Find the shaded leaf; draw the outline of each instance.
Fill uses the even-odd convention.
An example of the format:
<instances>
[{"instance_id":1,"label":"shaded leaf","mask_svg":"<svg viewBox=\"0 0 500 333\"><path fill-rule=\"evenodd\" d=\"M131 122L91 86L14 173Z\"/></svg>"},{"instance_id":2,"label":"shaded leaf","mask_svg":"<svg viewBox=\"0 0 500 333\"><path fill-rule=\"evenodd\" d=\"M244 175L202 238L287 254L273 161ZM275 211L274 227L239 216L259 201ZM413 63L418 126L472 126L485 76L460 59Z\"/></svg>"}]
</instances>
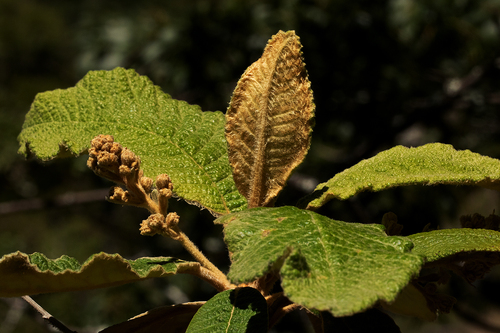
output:
<instances>
[{"instance_id":1,"label":"shaded leaf","mask_svg":"<svg viewBox=\"0 0 500 333\"><path fill-rule=\"evenodd\" d=\"M279 31L268 43L261 58L251 65L242 76L236 87L226 115L227 122L225 131L229 149L229 158L233 171L234 179L239 190L248 200L249 207L267 206L273 203L275 198L283 187L294 168L301 163L309 148L314 108L312 93L300 50L302 46L294 31Z\"/></svg>"},{"instance_id":2,"label":"shaded leaf","mask_svg":"<svg viewBox=\"0 0 500 333\"><path fill-rule=\"evenodd\" d=\"M327 333L331 332L340 333L360 333L373 332L396 333L400 333L401 331L392 318L379 310L375 309L371 309L361 313L359 313L352 316L336 318L327 312L322 312L321 314L323 321L324 332Z\"/></svg>"},{"instance_id":3,"label":"shaded leaf","mask_svg":"<svg viewBox=\"0 0 500 333\"><path fill-rule=\"evenodd\" d=\"M317 209L333 198L344 200L366 190L373 191L379 191L399 186L444 184L457 185L477 185L492 189L500 190L500 160L480 155L467 150L457 151L450 145L438 143L434 143L414 148L409 148L398 146L382 152L371 158L364 160L336 175L327 182L318 185L311 197L315 199L308 203L307 209Z\"/></svg>"},{"instance_id":4,"label":"shaded leaf","mask_svg":"<svg viewBox=\"0 0 500 333\"><path fill-rule=\"evenodd\" d=\"M397 297L395 301L391 303L381 302L382 307L394 313L395 313L407 316L413 316L426 321L434 321L437 317L437 313L430 310L428 305L428 301L422 292L418 289L411 283L403 289Z\"/></svg>"},{"instance_id":5,"label":"shaded leaf","mask_svg":"<svg viewBox=\"0 0 500 333\"><path fill-rule=\"evenodd\" d=\"M231 332L238 333L242 332L253 333L267 332L268 328L268 318L267 305L266 301L259 291L253 288L247 287L227 290L218 294L205 303L194 316L186 332L188 333L201 332Z\"/></svg>"},{"instance_id":6,"label":"shaded leaf","mask_svg":"<svg viewBox=\"0 0 500 333\"><path fill-rule=\"evenodd\" d=\"M243 209L246 205L246 201L239 193L235 186L227 155L227 144L224 137L224 115L219 112L202 112L199 107L175 100L163 92L146 77L138 75L135 71L118 68L111 71L91 71L72 88L41 93L37 95L26 118L22 131L18 138L21 146L19 152L24 154L33 153L42 160L47 160L68 152L75 154L85 153L89 147L91 139L100 134L109 134L114 136L115 140L131 150L141 158L141 166L146 176L155 179L158 174L166 173L171 177L176 194L187 201L197 203L216 213L223 214Z\"/></svg>"},{"instance_id":7,"label":"shaded leaf","mask_svg":"<svg viewBox=\"0 0 500 333\"><path fill-rule=\"evenodd\" d=\"M12 297L45 293L93 289L120 285L149 278L166 276L191 271L199 267L199 263L185 261L169 257L143 258L128 261L117 254L98 253L90 257L85 263L81 264L75 259L67 256L63 256L57 259L49 259L40 253L26 254L17 252L3 256L0 260L0 297Z\"/></svg>"},{"instance_id":8,"label":"shaded leaf","mask_svg":"<svg viewBox=\"0 0 500 333\"><path fill-rule=\"evenodd\" d=\"M228 277L235 282L244 282L251 281L274 269L281 269L282 285L285 294L289 299L306 307L330 311L336 316L344 316L363 311L373 306L378 300L393 301L400 290L404 288L413 276L419 272L422 262L421 256L410 253L412 243L403 237L387 236L382 225L369 225L336 221L310 211L302 210L292 207L258 208L221 217L215 221L224 225L225 240L231 255L232 262Z\"/></svg>"},{"instance_id":9,"label":"shaded leaf","mask_svg":"<svg viewBox=\"0 0 500 333\"><path fill-rule=\"evenodd\" d=\"M177 304L175 305L156 308L134 317L124 322L111 326L99 332L101 333L146 333L159 332L180 333L184 333L194 315L205 302L191 302L189 303Z\"/></svg>"}]
</instances>

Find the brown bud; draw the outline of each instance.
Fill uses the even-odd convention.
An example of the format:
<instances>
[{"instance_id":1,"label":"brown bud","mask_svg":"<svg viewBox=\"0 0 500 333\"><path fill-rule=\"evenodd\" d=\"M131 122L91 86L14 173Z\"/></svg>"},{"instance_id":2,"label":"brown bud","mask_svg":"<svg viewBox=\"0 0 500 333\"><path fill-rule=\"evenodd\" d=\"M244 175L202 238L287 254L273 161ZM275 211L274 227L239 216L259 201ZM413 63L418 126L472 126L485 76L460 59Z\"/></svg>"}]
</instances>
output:
<instances>
[{"instance_id":1,"label":"brown bud","mask_svg":"<svg viewBox=\"0 0 500 333\"><path fill-rule=\"evenodd\" d=\"M156 185L158 189L167 189L171 190L173 189L173 185L170 178L167 174L161 174L157 176L156 181Z\"/></svg>"},{"instance_id":2,"label":"brown bud","mask_svg":"<svg viewBox=\"0 0 500 333\"><path fill-rule=\"evenodd\" d=\"M151 214L147 219L142 221L140 229L141 235L153 236L154 235L158 233L163 234L167 231L167 227L165 221L165 217L161 214Z\"/></svg>"},{"instance_id":3,"label":"brown bud","mask_svg":"<svg viewBox=\"0 0 500 333\"><path fill-rule=\"evenodd\" d=\"M125 201L126 191L121 188L121 187L116 186L111 188L110 188L108 200L115 201Z\"/></svg>"},{"instance_id":4,"label":"brown bud","mask_svg":"<svg viewBox=\"0 0 500 333\"><path fill-rule=\"evenodd\" d=\"M112 187L110 190L110 194L108 198L107 197L108 201L115 203L126 205L141 206L145 203L143 199L134 195L128 191L124 190L120 187Z\"/></svg>"},{"instance_id":5,"label":"brown bud","mask_svg":"<svg viewBox=\"0 0 500 333\"><path fill-rule=\"evenodd\" d=\"M150 193L152 189L153 181L151 178L147 177L141 177L140 179L140 183L146 193Z\"/></svg>"},{"instance_id":6,"label":"brown bud","mask_svg":"<svg viewBox=\"0 0 500 333\"><path fill-rule=\"evenodd\" d=\"M140 167L140 158L129 149L128 148L124 148L121 153L121 164L126 166L130 168L139 169Z\"/></svg>"},{"instance_id":7,"label":"brown bud","mask_svg":"<svg viewBox=\"0 0 500 333\"><path fill-rule=\"evenodd\" d=\"M384 215L382 219L382 225L384 225L386 229L385 233L389 236L393 236L400 235L403 228L403 226L397 223L398 221L396 214L392 213L393 212L389 212L385 214Z\"/></svg>"},{"instance_id":8,"label":"brown bud","mask_svg":"<svg viewBox=\"0 0 500 333\"><path fill-rule=\"evenodd\" d=\"M109 135L103 135L101 134L92 139L91 144L92 148L94 148L98 150L101 150L104 144L108 143L112 143L115 141L114 140L113 136Z\"/></svg>"},{"instance_id":9,"label":"brown bud","mask_svg":"<svg viewBox=\"0 0 500 333\"><path fill-rule=\"evenodd\" d=\"M175 228L178 225L180 216L175 212L171 212L173 213L169 213L166 218L165 221L169 229L171 228Z\"/></svg>"},{"instance_id":10,"label":"brown bud","mask_svg":"<svg viewBox=\"0 0 500 333\"><path fill-rule=\"evenodd\" d=\"M118 173L120 162L120 156L122 148L120 144L115 142L111 135L97 135L91 142L91 147L89 150L89 158L86 165L93 170L98 175L119 183L124 183Z\"/></svg>"}]
</instances>

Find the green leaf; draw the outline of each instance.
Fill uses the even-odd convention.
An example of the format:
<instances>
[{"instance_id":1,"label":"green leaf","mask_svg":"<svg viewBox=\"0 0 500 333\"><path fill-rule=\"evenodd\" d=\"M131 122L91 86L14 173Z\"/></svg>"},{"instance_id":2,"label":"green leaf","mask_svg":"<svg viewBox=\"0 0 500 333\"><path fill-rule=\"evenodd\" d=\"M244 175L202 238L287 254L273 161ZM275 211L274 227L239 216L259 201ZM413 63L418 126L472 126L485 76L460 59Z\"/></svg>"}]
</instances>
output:
<instances>
[{"instance_id":1,"label":"green leaf","mask_svg":"<svg viewBox=\"0 0 500 333\"><path fill-rule=\"evenodd\" d=\"M247 282L281 267L282 286L286 295L293 301L309 308L331 311L335 316L350 315L372 307L378 300L393 301L397 295L419 271L422 264L422 258L409 252L413 244L404 237L390 237L385 234L381 225L368 225L336 221L313 212L290 207L257 208L217 218L216 223L224 224L225 241L232 256L232 263L228 277L235 282Z\"/></svg>"},{"instance_id":2,"label":"green leaf","mask_svg":"<svg viewBox=\"0 0 500 333\"><path fill-rule=\"evenodd\" d=\"M206 302L191 302L189 303L177 304L153 309L132 318L126 321L109 327L99 332L102 333L141 333L164 332L166 327L168 327L168 333L184 333L193 317L198 310Z\"/></svg>"},{"instance_id":3,"label":"green leaf","mask_svg":"<svg viewBox=\"0 0 500 333\"><path fill-rule=\"evenodd\" d=\"M186 332L186 333L203 332L233 332L237 333L241 332L254 333L267 332L268 328L268 315L266 299L254 288L246 287L223 291L218 294L205 303L198 311L193 318Z\"/></svg>"},{"instance_id":4,"label":"green leaf","mask_svg":"<svg viewBox=\"0 0 500 333\"><path fill-rule=\"evenodd\" d=\"M380 304L383 308L392 312L406 316L413 316L426 321L434 321L438 315L437 311L433 311L429 308L428 301L422 292L413 285L413 283L410 283L399 293L395 301L388 303L382 302Z\"/></svg>"},{"instance_id":5,"label":"green leaf","mask_svg":"<svg viewBox=\"0 0 500 333\"><path fill-rule=\"evenodd\" d=\"M100 134L109 134L114 136L115 140L131 150L141 158L141 166L145 175L154 179L161 173L166 173L171 177L176 194L187 201L199 204L218 214L223 214L244 209L247 201L236 189L228 159L226 141L224 135L225 118L221 112L202 112L198 106L175 100L163 92L146 77L138 75L135 71L117 68L111 71L91 71L73 88L45 92L37 95L26 118L22 131L18 138L21 146L19 152L24 154L33 153L42 160L47 160L69 151L74 154L85 153L89 146L91 139Z\"/></svg>"},{"instance_id":6,"label":"green leaf","mask_svg":"<svg viewBox=\"0 0 500 333\"><path fill-rule=\"evenodd\" d=\"M308 198L315 198L307 204L307 209L317 209L333 198L344 200L366 190L373 191L379 191L399 186L444 184L457 185L477 185L492 189L500 190L500 160L480 155L467 150L457 151L450 145L438 143L434 143L414 148L398 146L382 152L371 158L364 160L336 175L328 181L318 185L314 193Z\"/></svg>"},{"instance_id":7,"label":"green leaf","mask_svg":"<svg viewBox=\"0 0 500 333\"><path fill-rule=\"evenodd\" d=\"M0 260L0 297L12 297L45 293L93 289L119 285L154 277L160 277L187 272L198 269L199 263L185 261L169 257L143 258L132 260L127 260L116 254L99 253L91 256L85 263L81 264L75 259L67 256L63 256L55 260L49 259L40 253L26 254L18 252L3 256Z\"/></svg>"},{"instance_id":8,"label":"green leaf","mask_svg":"<svg viewBox=\"0 0 500 333\"><path fill-rule=\"evenodd\" d=\"M425 258L427 263L439 260L451 256L462 253L470 255L474 252L491 252L493 253L500 252L500 232L492 230L482 229L473 229L462 228L458 229L444 229L414 234L407 237L415 244L412 252Z\"/></svg>"}]
</instances>

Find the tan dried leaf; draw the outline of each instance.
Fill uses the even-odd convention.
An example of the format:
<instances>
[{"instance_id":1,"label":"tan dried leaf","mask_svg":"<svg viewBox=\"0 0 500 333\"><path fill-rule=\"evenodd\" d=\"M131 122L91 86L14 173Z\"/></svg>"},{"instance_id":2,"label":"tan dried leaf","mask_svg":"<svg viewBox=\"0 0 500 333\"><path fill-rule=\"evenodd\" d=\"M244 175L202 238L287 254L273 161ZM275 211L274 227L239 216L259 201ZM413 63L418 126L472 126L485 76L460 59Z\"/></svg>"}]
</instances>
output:
<instances>
[{"instance_id":1,"label":"tan dried leaf","mask_svg":"<svg viewBox=\"0 0 500 333\"><path fill-rule=\"evenodd\" d=\"M227 111L225 131L229 149L229 158L233 171L233 176L239 192L247 198L249 208L273 205L274 200L283 187L294 168L301 163L309 148L315 107L305 66L303 62L299 38L294 31L279 31L268 43L261 58L251 65L242 76L238 83Z\"/></svg>"}]
</instances>

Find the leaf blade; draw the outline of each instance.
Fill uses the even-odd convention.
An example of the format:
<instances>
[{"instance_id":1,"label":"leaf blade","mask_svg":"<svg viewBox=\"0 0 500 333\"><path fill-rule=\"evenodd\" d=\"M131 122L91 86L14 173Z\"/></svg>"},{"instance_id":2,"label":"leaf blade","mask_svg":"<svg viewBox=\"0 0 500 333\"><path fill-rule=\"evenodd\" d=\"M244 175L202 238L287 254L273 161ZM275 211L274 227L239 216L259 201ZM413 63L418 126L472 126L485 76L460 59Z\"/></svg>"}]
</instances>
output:
<instances>
[{"instance_id":1,"label":"leaf blade","mask_svg":"<svg viewBox=\"0 0 500 333\"><path fill-rule=\"evenodd\" d=\"M492 230L480 229L458 228L460 229L443 229L415 234L408 236L415 245L411 252L423 256L428 263L462 253L485 252L497 253L500 252L500 232Z\"/></svg>"},{"instance_id":2,"label":"leaf blade","mask_svg":"<svg viewBox=\"0 0 500 333\"><path fill-rule=\"evenodd\" d=\"M81 264L75 259L67 256L63 256L57 259L49 259L39 252L29 255L19 252L3 256L0 260L0 277L2 281L0 285L0 297L13 297L45 293L93 289L119 285L154 277L161 277L175 274L199 265L198 263L185 261L169 257L143 258L128 261L117 254L108 254L101 252L90 257L85 263Z\"/></svg>"},{"instance_id":3,"label":"leaf blade","mask_svg":"<svg viewBox=\"0 0 500 333\"><path fill-rule=\"evenodd\" d=\"M457 151L450 145L438 143L434 143L414 148L409 148L401 146L397 146L382 152L371 158L364 160L336 175L328 181L317 186L314 192L310 197L315 198L307 204L307 209L315 210L334 198L344 200L365 190L379 191L399 186L444 184L453 185L477 185L492 189L500 190L500 160L480 155L467 150Z\"/></svg>"},{"instance_id":4,"label":"leaf blade","mask_svg":"<svg viewBox=\"0 0 500 333\"><path fill-rule=\"evenodd\" d=\"M266 301L259 291L253 288L247 287L228 290L219 293L204 304L194 316L186 332L186 333L205 332L266 332L268 328L268 320L267 305Z\"/></svg>"},{"instance_id":5,"label":"leaf blade","mask_svg":"<svg viewBox=\"0 0 500 333\"><path fill-rule=\"evenodd\" d=\"M309 308L331 311L335 316L350 315L370 308L379 300L391 302L408 283L413 276L418 273L423 262L421 257L409 252L413 244L403 237L388 237L383 231L383 227L379 225L366 225L336 221L310 211L300 210L294 207L282 207L278 208L257 208L221 217L215 221L224 225L225 238L231 257L232 262L228 276L234 282L247 282L264 275L281 263L282 286L286 295L293 301Z\"/></svg>"},{"instance_id":6,"label":"leaf blade","mask_svg":"<svg viewBox=\"0 0 500 333\"><path fill-rule=\"evenodd\" d=\"M245 199L239 193L234 182L227 155L227 145L224 135L225 118L221 112L202 112L199 107L175 100L163 92L146 77L138 75L135 71L118 68L111 71L91 71L74 87L63 90L56 90L38 94L28 113L19 138L20 146L19 152L23 154L33 153L43 160L54 158L64 150L76 155L85 153L89 146L92 138L100 134L109 134L114 136L115 140L133 151L141 158L141 166L146 176L154 179L161 173L168 173L174 184L174 190L177 195L189 202L201 205L216 214L223 214L244 209L246 205Z\"/></svg>"},{"instance_id":7,"label":"leaf blade","mask_svg":"<svg viewBox=\"0 0 500 333\"><path fill-rule=\"evenodd\" d=\"M233 171L233 176L239 190L247 199L250 207L266 206L271 204L283 187L294 168L301 163L309 148L314 107L310 85L302 58L300 41L293 31L286 32L280 31L268 43L261 58L251 65L242 76L237 85L226 114L227 123L225 128L229 151L229 158Z\"/></svg>"}]
</instances>

